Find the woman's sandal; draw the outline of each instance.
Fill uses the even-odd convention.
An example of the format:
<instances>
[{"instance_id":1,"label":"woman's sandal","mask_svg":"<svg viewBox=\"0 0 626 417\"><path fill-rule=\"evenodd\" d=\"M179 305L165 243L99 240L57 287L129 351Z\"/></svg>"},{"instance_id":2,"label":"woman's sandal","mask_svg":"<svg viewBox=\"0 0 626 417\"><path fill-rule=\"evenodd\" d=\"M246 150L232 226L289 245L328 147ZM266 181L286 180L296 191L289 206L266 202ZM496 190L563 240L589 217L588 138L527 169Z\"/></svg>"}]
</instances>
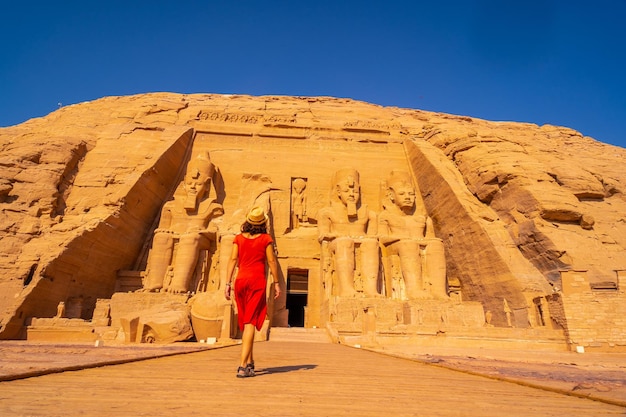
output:
<instances>
[{"instance_id":1,"label":"woman's sandal","mask_svg":"<svg viewBox=\"0 0 626 417\"><path fill-rule=\"evenodd\" d=\"M248 371L248 376L252 377L255 376L255 369L254 362L250 363L248 363L246 367L247 373Z\"/></svg>"},{"instance_id":2,"label":"woman's sandal","mask_svg":"<svg viewBox=\"0 0 626 417\"><path fill-rule=\"evenodd\" d=\"M245 368L240 366L239 368L238 366L237 375L236 373L237 378L245 378L250 376L247 367Z\"/></svg>"}]
</instances>

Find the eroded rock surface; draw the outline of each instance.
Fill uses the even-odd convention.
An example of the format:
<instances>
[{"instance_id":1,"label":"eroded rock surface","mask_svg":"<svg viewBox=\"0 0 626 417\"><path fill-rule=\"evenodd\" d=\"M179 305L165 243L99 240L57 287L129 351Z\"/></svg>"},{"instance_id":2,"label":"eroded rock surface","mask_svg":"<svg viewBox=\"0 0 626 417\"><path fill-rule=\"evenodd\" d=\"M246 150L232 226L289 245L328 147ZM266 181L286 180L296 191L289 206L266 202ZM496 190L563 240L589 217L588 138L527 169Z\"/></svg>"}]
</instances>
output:
<instances>
[{"instance_id":1,"label":"eroded rock surface","mask_svg":"<svg viewBox=\"0 0 626 417\"><path fill-rule=\"evenodd\" d=\"M418 196L417 203L432 221L436 236L444 245L448 291L454 286L461 300L482 303L488 325L507 327L551 326L567 330L573 344L602 347L626 346L626 305L618 271L626 270L626 198L625 149L604 144L568 128L507 122L492 122L466 117L381 106L345 99L296 97L157 94L111 97L61 108L48 116L0 130L0 338L22 338L32 317L55 317L59 302L65 302L67 318L92 319L97 300L109 298L120 289L120 274L125 271L145 271L152 239L164 206L177 193L190 157L207 150L215 167L215 197L223 207L218 237L237 232L246 209L261 197L268 205L285 283L293 272L308 270L309 300L309 325L323 325L328 318L320 250L317 240L318 215L328 204L332 173L350 166L359 171L362 203L379 214L383 209L384 181L395 168L410 171ZM202 284L207 291L220 287L219 250L216 243L204 262L211 268ZM572 329L570 317L579 310L567 301L573 287L577 302L590 307ZM275 307L277 322L286 301L280 299ZM583 271L579 274L563 281L562 271Z\"/></svg>"}]
</instances>

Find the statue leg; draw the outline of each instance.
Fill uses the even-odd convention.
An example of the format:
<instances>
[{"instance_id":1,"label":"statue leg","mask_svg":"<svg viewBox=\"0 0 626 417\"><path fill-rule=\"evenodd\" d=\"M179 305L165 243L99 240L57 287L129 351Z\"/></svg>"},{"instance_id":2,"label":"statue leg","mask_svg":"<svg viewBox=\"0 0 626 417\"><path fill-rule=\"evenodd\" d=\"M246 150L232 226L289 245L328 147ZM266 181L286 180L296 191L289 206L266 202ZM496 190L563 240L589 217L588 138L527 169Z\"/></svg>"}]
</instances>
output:
<instances>
[{"instance_id":1,"label":"statue leg","mask_svg":"<svg viewBox=\"0 0 626 417\"><path fill-rule=\"evenodd\" d=\"M447 298L447 280L446 273L445 252L442 240L438 239L430 239L425 241L426 245L425 249L421 250L420 253L423 258L424 264L424 275L425 285L430 293L437 298Z\"/></svg>"},{"instance_id":2,"label":"statue leg","mask_svg":"<svg viewBox=\"0 0 626 417\"><path fill-rule=\"evenodd\" d=\"M333 244L327 241L323 241L321 244L320 262L322 274L322 283L324 290L324 294L327 299L330 299L334 290L333 285L333 264L332 259L334 255L334 251L330 247L334 248Z\"/></svg>"},{"instance_id":3,"label":"statue leg","mask_svg":"<svg viewBox=\"0 0 626 417\"><path fill-rule=\"evenodd\" d=\"M219 279L220 281L218 290L224 289L230 277L227 276L228 263L231 255L233 243L235 236L234 234L226 234L221 236L220 242L219 257Z\"/></svg>"},{"instance_id":4,"label":"statue leg","mask_svg":"<svg viewBox=\"0 0 626 417\"><path fill-rule=\"evenodd\" d=\"M153 292L160 290L163 286L164 280L169 266L171 262L174 243L174 236L170 233L163 233L157 232L154 236L152 247L149 254L147 265L146 275L144 281L143 290Z\"/></svg>"},{"instance_id":5,"label":"statue leg","mask_svg":"<svg viewBox=\"0 0 626 417\"><path fill-rule=\"evenodd\" d=\"M192 280L192 276L195 271L199 253L201 236L196 233L189 233L181 236L179 241L173 270L174 272L171 284L166 290L175 293L184 293L190 290L189 286Z\"/></svg>"},{"instance_id":6,"label":"statue leg","mask_svg":"<svg viewBox=\"0 0 626 417\"><path fill-rule=\"evenodd\" d=\"M354 286L354 269L355 265L354 256L354 251L355 247L353 239L349 238L338 238L334 240L335 252L335 269L338 280L338 295L344 297L353 297L356 293Z\"/></svg>"},{"instance_id":7,"label":"statue leg","mask_svg":"<svg viewBox=\"0 0 626 417\"><path fill-rule=\"evenodd\" d=\"M419 251L419 245L418 241L408 240L402 240L394 244L400 260L400 265L403 279L405 286L406 294L407 298L412 299L425 298L427 294L424 288L422 273L421 261Z\"/></svg>"},{"instance_id":8,"label":"statue leg","mask_svg":"<svg viewBox=\"0 0 626 417\"><path fill-rule=\"evenodd\" d=\"M379 263L379 247L377 239L364 239L361 243L360 247L361 255L361 272L364 279L364 291L366 295L372 296L376 296L380 295L378 289Z\"/></svg>"}]
</instances>

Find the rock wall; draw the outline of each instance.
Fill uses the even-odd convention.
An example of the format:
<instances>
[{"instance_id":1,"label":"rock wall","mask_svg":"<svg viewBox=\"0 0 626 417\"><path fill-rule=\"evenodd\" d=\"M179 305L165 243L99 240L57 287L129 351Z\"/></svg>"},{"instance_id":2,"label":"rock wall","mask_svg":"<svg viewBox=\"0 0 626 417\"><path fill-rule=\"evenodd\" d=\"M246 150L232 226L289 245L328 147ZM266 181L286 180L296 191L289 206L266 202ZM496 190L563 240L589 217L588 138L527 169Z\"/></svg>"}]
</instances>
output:
<instances>
[{"instance_id":1,"label":"rock wall","mask_svg":"<svg viewBox=\"0 0 626 417\"><path fill-rule=\"evenodd\" d=\"M592 283L586 271L569 270L562 273L562 291L558 294L562 296L563 314L558 319L564 322L569 342L572 347L582 347L587 350L618 350L626 346L626 306L624 299L626 284L626 273L622 270L617 277L617 281L611 280L602 282L596 281Z\"/></svg>"},{"instance_id":2,"label":"rock wall","mask_svg":"<svg viewBox=\"0 0 626 417\"><path fill-rule=\"evenodd\" d=\"M222 227L236 229L243 215L237 211L250 196L249 178L270 178L270 196L281 241L289 243L289 190L292 177L309 177L310 218L327 203L332 172L347 165L358 165L366 205L380 211L381 182L392 168L401 165L410 168L425 206L446 249L448 279L458 279L463 300L481 302L496 326L528 327L536 324L536 299L561 292L561 271L585 270L590 284L617 280L616 270L626 270L626 176L624 168L626 150L598 142L568 128L506 122L492 122L466 117L381 106L345 99L297 97L257 97L158 93L126 97L111 97L61 108L45 117L0 130L0 338L24 338L24 327L32 317L54 317L59 300L67 302L78 317L90 319L97 298L111 298L119 270L143 270L151 237L163 203L173 195L193 148L209 150L229 193L222 196L225 214ZM283 244L281 265L309 266L316 255ZM610 341L609 328L615 324L609 314L594 332L595 338ZM615 297L624 297L616 285ZM553 308L568 309L566 302Z\"/></svg>"}]
</instances>

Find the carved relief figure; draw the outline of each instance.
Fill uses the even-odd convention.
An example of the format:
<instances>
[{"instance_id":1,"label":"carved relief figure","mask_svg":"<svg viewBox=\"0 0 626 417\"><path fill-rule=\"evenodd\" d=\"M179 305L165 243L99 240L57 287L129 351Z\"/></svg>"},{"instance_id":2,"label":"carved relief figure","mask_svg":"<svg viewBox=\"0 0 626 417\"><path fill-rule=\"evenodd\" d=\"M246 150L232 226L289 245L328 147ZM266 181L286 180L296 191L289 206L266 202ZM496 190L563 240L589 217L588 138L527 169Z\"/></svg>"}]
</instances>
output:
<instances>
[{"instance_id":1,"label":"carved relief figure","mask_svg":"<svg viewBox=\"0 0 626 417\"><path fill-rule=\"evenodd\" d=\"M508 327L512 327L511 316L512 311L506 299L503 299L503 308L506 318Z\"/></svg>"},{"instance_id":2,"label":"carved relief figure","mask_svg":"<svg viewBox=\"0 0 626 417\"><path fill-rule=\"evenodd\" d=\"M387 180L387 195L383 202L383 211L378 218L379 239L385 250L387 256L397 255L400 263L400 271L405 288L406 298L413 299L434 297L438 298L447 297L444 248L441 240L435 237L432 221L427 215L416 210L416 192L408 172L400 171L392 171Z\"/></svg>"},{"instance_id":3,"label":"carved relief figure","mask_svg":"<svg viewBox=\"0 0 626 417\"><path fill-rule=\"evenodd\" d=\"M297 229L302 222L307 222L308 218L306 210L307 197L305 193L306 185L305 179L301 178L295 178L292 182L291 207L292 225L292 229Z\"/></svg>"},{"instance_id":4,"label":"carved relief figure","mask_svg":"<svg viewBox=\"0 0 626 417\"><path fill-rule=\"evenodd\" d=\"M376 238L376 215L365 206L360 204L360 192L359 173L353 169L344 169L336 172L333 177L330 206L320 209L318 220L319 242L326 245L334 262L334 268L337 280L336 295L349 297L356 295L355 285L355 272L357 268L363 282L363 289L366 295L373 296L378 295L378 281L379 259L378 242ZM361 265L357 265L355 258L357 254Z\"/></svg>"},{"instance_id":5,"label":"carved relief figure","mask_svg":"<svg viewBox=\"0 0 626 417\"><path fill-rule=\"evenodd\" d=\"M56 318L63 318L65 314L65 303L62 301L58 303L57 309L57 313L55 317Z\"/></svg>"},{"instance_id":6,"label":"carved relief figure","mask_svg":"<svg viewBox=\"0 0 626 417\"><path fill-rule=\"evenodd\" d=\"M200 252L211 248L211 244L215 242L217 227L210 221L223 214L222 206L213 199L209 198L212 178L215 168L206 152L190 160L184 180L183 187L184 193L176 193L173 200L166 202L162 210L159 226L155 231L152 248L149 254L147 268L144 281L144 291L158 291L163 290L175 293L182 293L190 291Z\"/></svg>"}]
</instances>

